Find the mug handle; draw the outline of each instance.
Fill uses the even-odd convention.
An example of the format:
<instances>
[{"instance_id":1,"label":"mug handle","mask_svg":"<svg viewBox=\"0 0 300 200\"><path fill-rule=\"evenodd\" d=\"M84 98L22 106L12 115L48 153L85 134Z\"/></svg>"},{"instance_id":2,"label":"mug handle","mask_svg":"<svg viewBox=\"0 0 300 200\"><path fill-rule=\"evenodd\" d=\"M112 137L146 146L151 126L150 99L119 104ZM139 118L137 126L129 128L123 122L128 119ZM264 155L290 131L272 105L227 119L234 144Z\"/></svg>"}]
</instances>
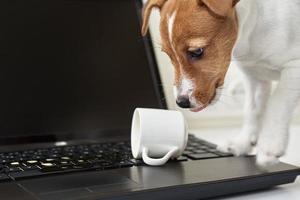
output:
<instances>
[{"instance_id":1,"label":"mug handle","mask_svg":"<svg viewBox=\"0 0 300 200\"><path fill-rule=\"evenodd\" d=\"M142 158L145 163L149 165L156 166L164 165L174 154L175 153L180 149L177 147L172 147L169 151L164 157L160 158L150 158L148 154L149 154L149 149L146 147L144 147L142 153Z\"/></svg>"}]
</instances>

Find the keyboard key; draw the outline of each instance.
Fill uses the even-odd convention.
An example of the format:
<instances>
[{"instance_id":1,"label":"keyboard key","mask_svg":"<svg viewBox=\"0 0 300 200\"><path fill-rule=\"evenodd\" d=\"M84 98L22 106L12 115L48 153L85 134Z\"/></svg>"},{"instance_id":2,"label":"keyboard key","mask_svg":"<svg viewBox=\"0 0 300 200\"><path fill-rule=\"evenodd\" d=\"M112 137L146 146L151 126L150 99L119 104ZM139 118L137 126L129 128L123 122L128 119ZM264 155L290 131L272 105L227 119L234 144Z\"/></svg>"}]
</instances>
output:
<instances>
[{"instance_id":1,"label":"keyboard key","mask_svg":"<svg viewBox=\"0 0 300 200\"><path fill-rule=\"evenodd\" d=\"M0 164L5 164L9 162L9 160L7 159L0 159Z\"/></svg>"},{"instance_id":2,"label":"keyboard key","mask_svg":"<svg viewBox=\"0 0 300 200\"><path fill-rule=\"evenodd\" d=\"M187 146L189 147L186 147L186 151L193 151L195 148L191 146Z\"/></svg>"},{"instance_id":3,"label":"keyboard key","mask_svg":"<svg viewBox=\"0 0 300 200\"><path fill-rule=\"evenodd\" d=\"M50 158L49 159L45 159L46 162L52 162L56 160L57 159Z\"/></svg>"},{"instance_id":4,"label":"keyboard key","mask_svg":"<svg viewBox=\"0 0 300 200\"><path fill-rule=\"evenodd\" d=\"M39 166L41 168L41 172L47 173L52 172L61 171L61 168L53 163L48 162L50 163L44 162L46 163L41 162Z\"/></svg>"},{"instance_id":5,"label":"keyboard key","mask_svg":"<svg viewBox=\"0 0 300 200\"><path fill-rule=\"evenodd\" d=\"M217 145L204 141L201 141L203 145L207 146L209 148L216 149L217 147Z\"/></svg>"},{"instance_id":6,"label":"keyboard key","mask_svg":"<svg viewBox=\"0 0 300 200\"><path fill-rule=\"evenodd\" d=\"M40 168L36 166L32 165L28 166L23 166L21 167L24 171L29 170L39 170Z\"/></svg>"},{"instance_id":7,"label":"keyboard key","mask_svg":"<svg viewBox=\"0 0 300 200\"><path fill-rule=\"evenodd\" d=\"M68 157L61 157L62 160L70 160L72 158Z\"/></svg>"},{"instance_id":8,"label":"keyboard key","mask_svg":"<svg viewBox=\"0 0 300 200\"><path fill-rule=\"evenodd\" d=\"M6 173L14 172L17 172L24 171L19 167L9 167L4 170Z\"/></svg>"},{"instance_id":9,"label":"keyboard key","mask_svg":"<svg viewBox=\"0 0 300 200\"><path fill-rule=\"evenodd\" d=\"M214 153L218 152L218 150L216 149L208 149L209 152Z\"/></svg>"},{"instance_id":10,"label":"keyboard key","mask_svg":"<svg viewBox=\"0 0 300 200\"><path fill-rule=\"evenodd\" d=\"M79 159L78 160L74 160L70 161L74 164L72 165L89 165L90 164L87 160Z\"/></svg>"},{"instance_id":11,"label":"keyboard key","mask_svg":"<svg viewBox=\"0 0 300 200\"><path fill-rule=\"evenodd\" d=\"M56 163L59 165L62 166L72 166L73 165L70 161L66 161L63 160Z\"/></svg>"},{"instance_id":12,"label":"keyboard key","mask_svg":"<svg viewBox=\"0 0 300 200\"><path fill-rule=\"evenodd\" d=\"M191 142L190 141L189 146L198 147L200 145L199 142Z\"/></svg>"},{"instance_id":13,"label":"keyboard key","mask_svg":"<svg viewBox=\"0 0 300 200\"><path fill-rule=\"evenodd\" d=\"M199 146L197 149L203 150L207 151L209 148L210 147L206 146L202 145L203 146Z\"/></svg>"},{"instance_id":14,"label":"keyboard key","mask_svg":"<svg viewBox=\"0 0 300 200\"><path fill-rule=\"evenodd\" d=\"M227 153L225 153L217 151L217 152L214 153L223 157L229 157L233 156L233 154Z\"/></svg>"},{"instance_id":15,"label":"keyboard key","mask_svg":"<svg viewBox=\"0 0 300 200\"><path fill-rule=\"evenodd\" d=\"M40 163L40 167L42 168L46 168L55 166L55 164L53 163L47 162L43 163L44 162Z\"/></svg>"},{"instance_id":16,"label":"keyboard key","mask_svg":"<svg viewBox=\"0 0 300 200\"><path fill-rule=\"evenodd\" d=\"M211 158L216 158L221 156L211 153L204 153L202 154L191 154L187 155L188 157L194 160L206 159Z\"/></svg>"},{"instance_id":17,"label":"keyboard key","mask_svg":"<svg viewBox=\"0 0 300 200\"><path fill-rule=\"evenodd\" d=\"M200 150L194 150L193 153L198 154L207 153L207 151L202 149L198 149Z\"/></svg>"},{"instance_id":18,"label":"keyboard key","mask_svg":"<svg viewBox=\"0 0 300 200\"><path fill-rule=\"evenodd\" d=\"M133 165L134 164L128 161L122 161L119 163L120 167L124 168L122 167L132 167Z\"/></svg>"},{"instance_id":19,"label":"keyboard key","mask_svg":"<svg viewBox=\"0 0 300 200\"><path fill-rule=\"evenodd\" d=\"M183 155L193 154L192 153L194 152L192 151L187 151L186 149L183 153ZM192 148L191 150L193 150Z\"/></svg>"},{"instance_id":20,"label":"keyboard key","mask_svg":"<svg viewBox=\"0 0 300 200\"><path fill-rule=\"evenodd\" d=\"M44 159L46 156L40 156L36 155L38 156L32 156L31 159L38 160Z\"/></svg>"},{"instance_id":21,"label":"keyboard key","mask_svg":"<svg viewBox=\"0 0 300 200\"><path fill-rule=\"evenodd\" d=\"M14 162L10 163L10 166L20 166L20 163L18 162Z\"/></svg>"},{"instance_id":22,"label":"keyboard key","mask_svg":"<svg viewBox=\"0 0 300 200\"><path fill-rule=\"evenodd\" d=\"M72 165L68 165L70 166L61 166L60 168L64 171L72 170L72 168L73 170Z\"/></svg>"},{"instance_id":23,"label":"keyboard key","mask_svg":"<svg viewBox=\"0 0 300 200\"><path fill-rule=\"evenodd\" d=\"M34 165L38 163L38 161L36 160L28 160L28 162L27 160L25 164L28 165Z\"/></svg>"},{"instance_id":24,"label":"keyboard key","mask_svg":"<svg viewBox=\"0 0 300 200\"><path fill-rule=\"evenodd\" d=\"M61 156L58 154L54 154L50 155L50 158L59 158Z\"/></svg>"}]
</instances>

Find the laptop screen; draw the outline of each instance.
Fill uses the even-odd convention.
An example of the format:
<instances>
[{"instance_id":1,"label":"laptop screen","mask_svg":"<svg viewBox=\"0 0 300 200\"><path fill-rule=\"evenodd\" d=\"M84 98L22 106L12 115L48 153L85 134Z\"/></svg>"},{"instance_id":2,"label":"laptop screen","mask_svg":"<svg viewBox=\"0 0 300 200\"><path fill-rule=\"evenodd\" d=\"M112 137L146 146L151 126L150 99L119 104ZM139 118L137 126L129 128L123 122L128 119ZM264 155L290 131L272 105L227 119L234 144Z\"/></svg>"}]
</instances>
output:
<instances>
[{"instance_id":1,"label":"laptop screen","mask_svg":"<svg viewBox=\"0 0 300 200\"><path fill-rule=\"evenodd\" d=\"M144 41L140 33L139 20L135 0L62 0L58 1L48 0L16 0L16 1L0 1L0 104L0 137L13 137L49 134L49 133L84 132L99 130L117 130L130 128L133 111L136 107L145 107L158 108L163 107L157 91L158 83L154 80L155 75L148 59Z\"/></svg>"}]
</instances>

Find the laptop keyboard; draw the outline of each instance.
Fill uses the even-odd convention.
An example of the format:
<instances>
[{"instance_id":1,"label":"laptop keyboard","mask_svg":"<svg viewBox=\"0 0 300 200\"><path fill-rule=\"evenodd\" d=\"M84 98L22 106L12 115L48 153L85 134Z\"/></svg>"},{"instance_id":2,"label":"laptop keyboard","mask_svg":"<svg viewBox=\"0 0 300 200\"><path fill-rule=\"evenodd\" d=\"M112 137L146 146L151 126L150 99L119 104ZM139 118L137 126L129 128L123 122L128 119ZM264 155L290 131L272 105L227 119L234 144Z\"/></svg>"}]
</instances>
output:
<instances>
[{"instance_id":1,"label":"laptop keyboard","mask_svg":"<svg viewBox=\"0 0 300 200\"><path fill-rule=\"evenodd\" d=\"M37 177L45 175L64 173L93 170L103 170L120 168L138 166L144 165L143 161L134 159L133 158L131 153L130 142L114 142L110 143L103 143L88 145L82 145L59 147L40 149L29 150L14 152L8 152L0 153L0 181L15 180L26 178ZM187 147L182 156L169 162L182 162L196 160L226 157L233 156L228 154L217 151L216 145L206 142L190 134Z\"/></svg>"}]
</instances>

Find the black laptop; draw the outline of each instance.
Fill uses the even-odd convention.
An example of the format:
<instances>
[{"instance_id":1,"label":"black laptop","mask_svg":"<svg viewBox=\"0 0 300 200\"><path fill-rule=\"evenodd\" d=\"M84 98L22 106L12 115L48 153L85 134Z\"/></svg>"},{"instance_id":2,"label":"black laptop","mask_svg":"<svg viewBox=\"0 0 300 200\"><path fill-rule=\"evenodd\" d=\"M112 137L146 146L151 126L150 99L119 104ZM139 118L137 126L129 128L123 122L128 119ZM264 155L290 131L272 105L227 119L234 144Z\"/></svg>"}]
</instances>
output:
<instances>
[{"instance_id":1,"label":"black laptop","mask_svg":"<svg viewBox=\"0 0 300 200\"><path fill-rule=\"evenodd\" d=\"M0 178L0 199L7 200L100 200L104 199L127 200L179 199L184 200L200 199L272 187L281 184L292 183L300 172L299 168L282 163L263 171L256 167L253 157L242 157L238 158L217 151L215 145L190 135L188 145L183 155L161 167L148 167L140 160L133 159L130 147L130 128L133 111L137 107L160 108L167 109L150 38L142 38L140 34L140 20L141 2L132 0L16 0L0 2Z\"/></svg>"}]
</instances>

